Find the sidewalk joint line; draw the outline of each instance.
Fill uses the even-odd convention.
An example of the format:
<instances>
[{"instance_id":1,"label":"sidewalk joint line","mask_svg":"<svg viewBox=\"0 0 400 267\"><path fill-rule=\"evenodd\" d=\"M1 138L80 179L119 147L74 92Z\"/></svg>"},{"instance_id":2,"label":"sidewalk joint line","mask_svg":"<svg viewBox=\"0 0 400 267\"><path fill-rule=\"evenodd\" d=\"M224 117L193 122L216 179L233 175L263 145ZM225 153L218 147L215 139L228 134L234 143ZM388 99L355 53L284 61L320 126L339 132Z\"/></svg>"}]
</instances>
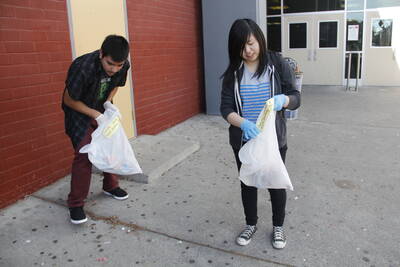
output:
<instances>
[{"instance_id":1,"label":"sidewalk joint line","mask_svg":"<svg viewBox=\"0 0 400 267\"><path fill-rule=\"evenodd\" d=\"M380 126L368 124L353 124L349 125L345 123L333 122L310 120L301 119L297 119L294 121L309 123L314 124L333 125L339 125L348 126L348 128L354 127L353 128L359 127L362 128L383 129L400 130L400 127L390 126Z\"/></svg>"},{"instance_id":2,"label":"sidewalk joint line","mask_svg":"<svg viewBox=\"0 0 400 267\"><path fill-rule=\"evenodd\" d=\"M141 231L148 232L166 237L198 246L216 250L225 253L247 258L263 262L270 263L282 266L289 267L294 267L294 265L289 264L267 259L245 254L239 252L221 248L191 240L179 238L175 236L162 232L158 231L132 223L129 223L119 220L117 216L100 216L90 211L86 211L86 215L87 214L95 221L99 220L104 222L115 226L120 225L131 228L135 231ZM67 208L67 206L62 204L59 202L43 197L35 195L31 195L31 197L34 197L43 201L49 202L53 204Z\"/></svg>"}]
</instances>

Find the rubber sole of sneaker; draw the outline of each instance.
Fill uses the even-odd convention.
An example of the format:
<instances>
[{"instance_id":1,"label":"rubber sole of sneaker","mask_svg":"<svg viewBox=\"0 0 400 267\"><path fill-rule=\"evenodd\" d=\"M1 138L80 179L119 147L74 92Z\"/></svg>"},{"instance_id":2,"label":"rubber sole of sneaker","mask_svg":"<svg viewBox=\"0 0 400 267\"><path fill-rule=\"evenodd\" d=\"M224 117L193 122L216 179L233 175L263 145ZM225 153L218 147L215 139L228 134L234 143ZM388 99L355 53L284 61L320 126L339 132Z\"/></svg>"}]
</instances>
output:
<instances>
[{"instance_id":1,"label":"rubber sole of sneaker","mask_svg":"<svg viewBox=\"0 0 400 267\"><path fill-rule=\"evenodd\" d=\"M236 241L237 244L241 246L245 246L249 244L251 240L251 239L246 241L246 240L239 238L237 238Z\"/></svg>"},{"instance_id":2,"label":"rubber sole of sneaker","mask_svg":"<svg viewBox=\"0 0 400 267\"><path fill-rule=\"evenodd\" d=\"M81 224L87 222L88 219L86 217L85 219L79 220L74 220L72 219L70 220L72 224Z\"/></svg>"},{"instance_id":3,"label":"rubber sole of sneaker","mask_svg":"<svg viewBox=\"0 0 400 267\"><path fill-rule=\"evenodd\" d=\"M103 193L114 198L115 199L120 200L124 200L128 198L129 196L129 194L125 195L127 196L122 197L118 197L108 192L103 190Z\"/></svg>"},{"instance_id":4,"label":"rubber sole of sneaker","mask_svg":"<svg viewBox=\"0 0 400 267\"><path fill-rule=\"evenodd\" d=\"M282 249L286 246L286 242L272 242L272 246L276 249Z\"/></svg>"}]
</instances>

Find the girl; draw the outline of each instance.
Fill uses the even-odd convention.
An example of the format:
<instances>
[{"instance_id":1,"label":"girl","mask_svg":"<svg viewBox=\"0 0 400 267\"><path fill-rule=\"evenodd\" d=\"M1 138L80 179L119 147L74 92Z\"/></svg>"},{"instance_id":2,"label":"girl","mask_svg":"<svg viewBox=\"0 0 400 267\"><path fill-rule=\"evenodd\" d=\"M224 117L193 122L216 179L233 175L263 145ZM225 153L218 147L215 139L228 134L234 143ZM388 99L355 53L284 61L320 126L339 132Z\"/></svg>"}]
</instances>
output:
<instances>
[{"instance_id":1,"label":"girl","mask_svg":"<svg viewBox=\"0 0 400 267\"><path fill-rule=\"evenodd\" d=\"M297 109L300 105L300 93L296 90L294 74L289 66L278 53L267 51L265 39L261 30L255 22L249 19L239 19L234 22L229 33L229 65L222 77L223 79L220 110L223 117L231 124L229 128L230 145L232 146L238 169L240 171L241 164L238 154L240 149L246 141L257 136L259 131L255 123L267 99L274 97L274 108L277 112L276 119L276 129L281 157L284 162L287 149L286 128L286 120L284 116L284 109L288 108L292 110ZM246 223L244 230L240 233L236 241L241 246L248 245L257 229L257 188L248 186L241 182L241 193ZM272 244L274 248L281 249L286 246L286 239L283 229L286 201L286 189L268 189L271 197L273 230L272 235Z\"/></svg>"}]
</instances>

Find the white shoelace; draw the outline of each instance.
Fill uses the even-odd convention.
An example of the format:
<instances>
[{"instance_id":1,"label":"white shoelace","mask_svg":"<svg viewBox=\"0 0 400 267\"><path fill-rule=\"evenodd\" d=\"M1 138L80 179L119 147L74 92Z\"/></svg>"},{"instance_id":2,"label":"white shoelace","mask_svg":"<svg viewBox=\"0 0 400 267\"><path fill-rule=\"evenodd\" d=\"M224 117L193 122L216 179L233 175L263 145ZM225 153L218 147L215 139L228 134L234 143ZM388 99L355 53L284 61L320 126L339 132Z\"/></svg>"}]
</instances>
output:
<instances>
[{"instance_id":1,"label":"white shoelace","mask_svg":"<svg viewBox=\"0 0 400 267\"><path fill-rule=\"evenodd\" d=\"M284 227L274 227L274 240L278 240L276 241L280 240L284 241L285 239L283 228Z\"/></svg>"},{"instance_id":2,"label":"white shoelace","mask_svg":"<svg viewBox=\"0 0 400 267\"><path fill-rule=\"evenodd\" d=\"M241 233L240 237L244 237L242 238L248 239L252 236L255 230L255 226L247 225L246 226L245 230Z\"/></svg>"}]
</instances>

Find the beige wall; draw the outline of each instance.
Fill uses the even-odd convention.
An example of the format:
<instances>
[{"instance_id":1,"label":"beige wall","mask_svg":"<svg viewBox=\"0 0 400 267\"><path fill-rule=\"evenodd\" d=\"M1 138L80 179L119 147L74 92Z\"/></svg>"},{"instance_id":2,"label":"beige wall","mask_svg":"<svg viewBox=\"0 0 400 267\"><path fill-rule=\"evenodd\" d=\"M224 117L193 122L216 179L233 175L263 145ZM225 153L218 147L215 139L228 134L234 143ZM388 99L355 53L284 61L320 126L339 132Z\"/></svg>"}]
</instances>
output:
<instances>
[{"instance_id":1,"label":"beige wall","mask_svg":"<svg viewBox=\"0 0 400 267\"><path fill-rule=\"evenodd\" d=\"M126 23L126 19L125 0L68 0L71 37L73 53L74 58L86 53L99 49L105 37L110 34L122 35L128 39ZM127 81L124 87L119 88L117 95L114 98L114 102L120 110L122 115L122 123L129 139L135 135L134 130L133 103L133 93L131 81L131 71L129 71Z\"/></svg>"}]
</instances>

